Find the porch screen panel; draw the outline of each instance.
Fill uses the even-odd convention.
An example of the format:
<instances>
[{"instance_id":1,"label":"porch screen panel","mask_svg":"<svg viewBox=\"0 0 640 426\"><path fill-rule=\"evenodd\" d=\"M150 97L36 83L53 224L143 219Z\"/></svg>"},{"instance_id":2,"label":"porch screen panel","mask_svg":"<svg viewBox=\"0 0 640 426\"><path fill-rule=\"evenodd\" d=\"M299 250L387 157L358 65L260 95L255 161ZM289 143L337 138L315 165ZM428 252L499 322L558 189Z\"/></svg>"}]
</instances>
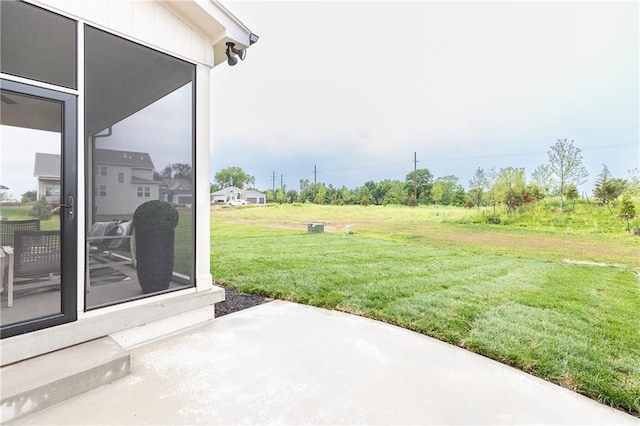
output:
<instances>
[{"instance_id":1,"label":"porch screen panel","mask_svg":"<svg viewBox=\"0 0 640 426\"><path fill-rule=\"evenodd\" d=\"M77 34L75 21L20 1L1 0L0 5L0 26L2 34L0 38L0 69L5 73L70 88L77 89L77 80L76 43Z\"/></svg>"},{"instance_id":2,"label":"porch screen panel","mask_svg":"<svg viewBox=\"0 0 640 426\"><path fill-rule=\"evenodd\" d=\"M194 217L191 204L180 200L192 200L194 191L193 173L194 131L194 65L165 54L89 26L85 26L85 83L86 103L85 112L87 165L87 266L86 307L92 309L193 286L194 238ZM143 220L133 221L136 209L148 202L177 213L178 222L173 235L173 241L163 240L150 246L144 244ZM165 288L157 276L149 277L148 262L160 262L156 270L169 263L170 280ZM167 252L171 252L173 260L164 260Z\"/></svg>"}]
</instances>

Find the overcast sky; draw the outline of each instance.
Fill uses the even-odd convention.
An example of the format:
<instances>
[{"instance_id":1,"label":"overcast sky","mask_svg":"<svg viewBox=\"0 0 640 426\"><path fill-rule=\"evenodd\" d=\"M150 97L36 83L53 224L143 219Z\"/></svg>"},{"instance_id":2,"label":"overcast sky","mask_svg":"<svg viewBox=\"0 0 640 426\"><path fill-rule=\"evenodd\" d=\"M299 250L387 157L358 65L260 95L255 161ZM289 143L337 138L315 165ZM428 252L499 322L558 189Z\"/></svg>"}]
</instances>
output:
<instances>
[{"instance_id":1,"label":"overcast sky","mask_svg":"<svg viewBox=\"0 0 640 426\"><path fill-rule=\"evenodd\" d=\"M288 189L299 189L299 179L313 180L313 170L316 165L318 182L353 188L369 180L402 179L413 169L413 156L416 151L419 168L428 168L436 177L454 174L465 188L476 168L525 167L528 177L537 165L548 162L547 150L560 138L571 139L581 150L591 180L580 189L591 194L593 183L604 162L615 177L628 177L628 170L640 166L639 127L639 2L317 2L225 1L225 5L261 39L249 49L246 60L233 67L223 64L213 70L214 106L212 176L223 167L238 166L255 177L259 189L271 189L273 171L279 187L281 174Z\"/></svg>"}]
</instances>

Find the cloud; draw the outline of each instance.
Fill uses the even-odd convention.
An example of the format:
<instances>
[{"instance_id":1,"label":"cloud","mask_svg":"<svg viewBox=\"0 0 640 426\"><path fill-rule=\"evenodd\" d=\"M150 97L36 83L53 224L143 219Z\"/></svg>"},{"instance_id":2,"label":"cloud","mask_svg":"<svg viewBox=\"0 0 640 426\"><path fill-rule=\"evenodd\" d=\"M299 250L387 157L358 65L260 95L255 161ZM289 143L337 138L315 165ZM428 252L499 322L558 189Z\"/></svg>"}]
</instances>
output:
<instances>
[{"instance_id":1,"label":"cloud","mask_svg":"<svg viewBox=\"0 0 640 426\"><path fill-rule=\"evenodd\" d=\"M0 162L1 175L0 183L10 189L3 191L19 201L23 193L37 189L37 181L34 176L35 152L57 154L61 154L61 137L59 133L7 126L1 125L0 130L1 151Z\"/></svg>"}]
</instances>

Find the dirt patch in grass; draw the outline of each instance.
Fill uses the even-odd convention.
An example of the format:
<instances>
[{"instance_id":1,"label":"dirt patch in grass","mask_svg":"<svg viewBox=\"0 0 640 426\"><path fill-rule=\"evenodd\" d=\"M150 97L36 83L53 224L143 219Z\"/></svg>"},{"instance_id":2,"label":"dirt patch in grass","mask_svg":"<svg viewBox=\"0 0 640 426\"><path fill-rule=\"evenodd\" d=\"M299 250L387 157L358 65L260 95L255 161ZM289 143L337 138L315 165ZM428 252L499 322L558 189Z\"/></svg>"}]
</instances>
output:
<instances>
[{"instance_id":1,"label":"dirt patch in grass","mask_svg":"<svg viewBox=\"0 0 640 426\"><path fill-rule=\"evenodd\" d=\"M291 222L275 222L265 223L257 220L237 219L225 221L229 223L262 226L271 228L295 230L302 231L306 231L308 223L322 223L326 232L345 232L345 228L348 224L354 229L361 227L374 225L379 222L373 221L339 222L313 221L309 221L297 223Z\"/></svg>"},{"instance_id":2,"label":"dirt patch in grass","mask_svg":"<svg viewBox=\"0 0 640 426\"><path fill-rule=\"evenodd\" d=\"M598 266L602 267L613 266L615 265L610 265L605 263L588 261L584 261L568 259L567 259L562 260L566 263L570 264L581 265Z\"/></svg>"},{"instance_id":3,"label":"dirt patch in grass","mask_svg":"<svg viewBox=\"0 0 640 426\"><path fill-rule=\"evenodd\" d=\"M579 262L590 262L595 265L638 268L638 247L613 243L576 236L552 235L538 234L517 229L476 229L472 227L462 227L454 224L440 223L419 224L421 223L406 224L406 227L400 228L381 220L363 221L316 221L324 224L325 232L336 233L345 233L345 227L349 225L353 233L373 236L386 234L402 236L405 232L418 236L418 240L449 243L458 243L463 245L502 249L525 255L529 253L547 254L556 259L580 259ZM226 221L230 223L262 226L272 228L307 231L307 224L315 221L277 221L267 221L234 218Z\"/></svg>"},{"instance_id":4,"label":"dirt patch in grass","mask_svg":"<svg viewBox=\"0 0 640 426\"><path fill-rule=\"evenodd\" d=\"M481 231L477 232L470 231L460 232L459 230L454 233L448 233L441 238L451 241L465 243L486 245L529 250L544 251L551 248L556 249L573 251L578 250L587 250L579 247L583 243L558 237L523 235L492 232L490 233Z\"/></svg>"},{"instance_id":5,"label":"dirt patch in grass","mask_svg":"<svg viewBox=\"0 0 640 426\"><path fill-rule=\"evenodd\" d=\"M504 231L494 232L489 232L481 230L466 229L462 230L453 226L439 226L437 231L432 233L425 233L426 237L435 240L459 243L472 246L482 246L508 249L509 251L520 252L525 255L529 253L548 254L556 258L582 259L576 262L601 266L610 266L637 267L638 248L571 236L554 236Z\"/></svg>"}]
</instances>

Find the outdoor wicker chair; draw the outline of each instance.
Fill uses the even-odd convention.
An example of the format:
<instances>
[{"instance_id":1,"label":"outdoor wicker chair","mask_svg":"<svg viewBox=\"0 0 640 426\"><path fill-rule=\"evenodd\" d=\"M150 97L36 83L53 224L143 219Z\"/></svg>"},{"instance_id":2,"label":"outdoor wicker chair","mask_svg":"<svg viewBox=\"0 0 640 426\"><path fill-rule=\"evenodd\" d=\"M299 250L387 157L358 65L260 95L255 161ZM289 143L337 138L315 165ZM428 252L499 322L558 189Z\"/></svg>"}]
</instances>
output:
<instances>
[{"instance_id":1,"label":"outdoor wicker chair","mask_svg":"<svg viewBox=\"0 0 640 426\"><path fill-rule=\"evenodd\" d=\"M14 287L24 290L48 286L59 286L60 282L61 244L59 230L47 231L32 230L28 231L18 229L15 233L15 244L13 248L8 247L4 248L5 253L9 255L8 280L8 307L13 306L13 297Z\"/></svg>"},{"instance_id":2,"label":"outdoor wicker chair","mask_svg":"<svg viewBox=\"0 0 640 426\"><path fill-rule=\"evenodd\" d=\"M0 221L0 246L14 246L14 235L15 231L20 230L40 230L40 219L34 219L32 220L4 220Z\"/></svg>"}]
</instances>

